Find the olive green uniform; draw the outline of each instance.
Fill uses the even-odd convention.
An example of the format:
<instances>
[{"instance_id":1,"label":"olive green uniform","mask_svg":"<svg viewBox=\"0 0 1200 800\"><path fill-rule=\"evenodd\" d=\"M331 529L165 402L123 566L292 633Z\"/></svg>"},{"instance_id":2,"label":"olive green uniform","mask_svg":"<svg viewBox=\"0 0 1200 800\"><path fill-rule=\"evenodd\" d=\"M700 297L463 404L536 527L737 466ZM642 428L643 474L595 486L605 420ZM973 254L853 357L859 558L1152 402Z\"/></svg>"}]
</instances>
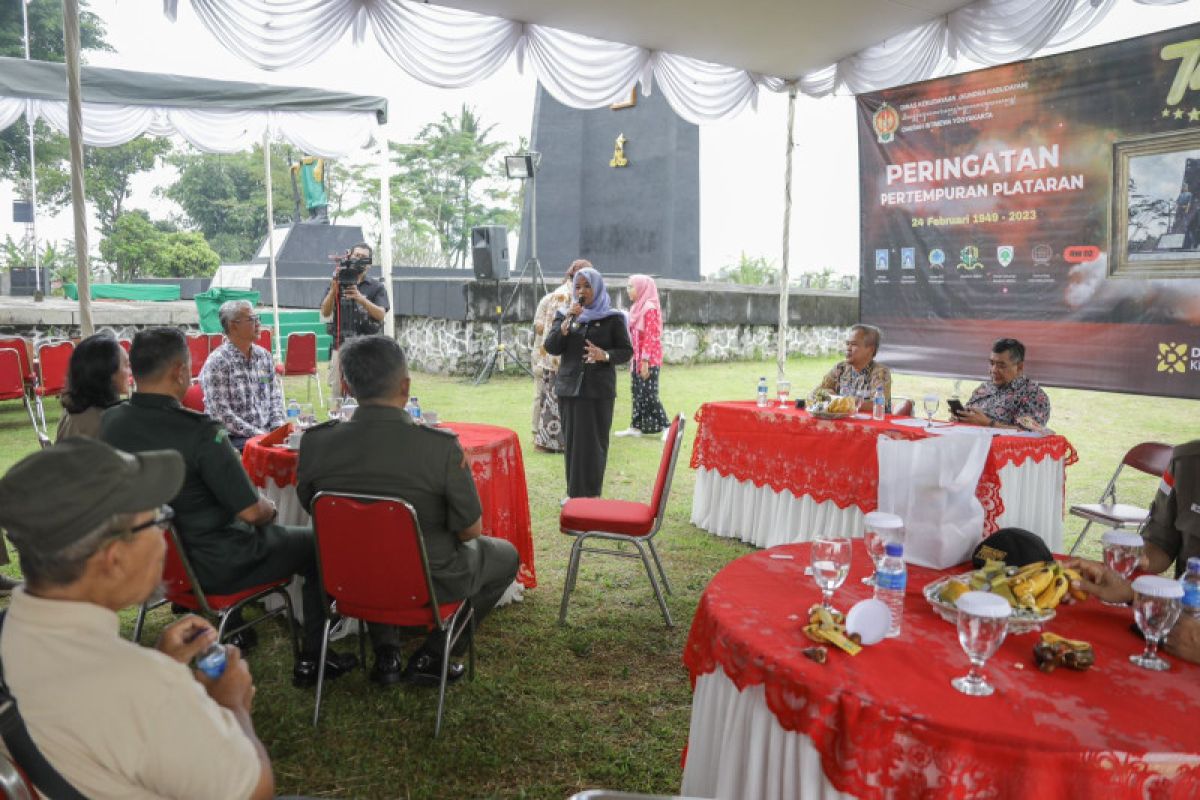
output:
<instances>
[{"instance_id":1,"label":"olive green uniform","mask_svg":"<svg viewBox=\"0 0 1200 800\"><path fill-rule=\"evenodd\" d=\"M302 592L306 651L311 652L320 647L324 618L312 528L269 525L256 528L237 519L237 514L260 499L221 423L207 415L184 408L173 396L135 393L129 401L108 409L102 416L99 439L131 454L150 450L173 449L180 453L186 465L184 484L170 504L175 513L175 525L198 579L207 593L226 594L300 574L306 579Z\"/></svg>"},{"instance_id":2,"label":"olive green uniform","mask_svg":"<svg viewBox=\"0 0 1200 800\"><path fill-rule=\"evenodd\" d=\"M1150 516L1143 531L1144 538L1174 559L1175 573L1177 577L1185 571L1188 558L1200 556L1200 439L1175 447L1170 464L1150 509Z\"/></svg>"},{"instance_id":3,"label":"olive green uniform","mask_svg":"<svg viewBox=\"0 0 1200 800\"><path fill-rule=\"evenodd\" d=\"M439 602L469 598L478 623L491 609L515 579L520 559L509 541L484 536L462 543L456 533L471 527L482 514L476 486L456 436L450 431L416 425L405 410L389 406L360 405L350 422L330 422L308 430L301 441L297 493L302 504L308 509L318 491L335 491L401 497L416 509ZM374 647L399 644L399 631L389 626L370 625Z\"/></svg>"}]
</instances>

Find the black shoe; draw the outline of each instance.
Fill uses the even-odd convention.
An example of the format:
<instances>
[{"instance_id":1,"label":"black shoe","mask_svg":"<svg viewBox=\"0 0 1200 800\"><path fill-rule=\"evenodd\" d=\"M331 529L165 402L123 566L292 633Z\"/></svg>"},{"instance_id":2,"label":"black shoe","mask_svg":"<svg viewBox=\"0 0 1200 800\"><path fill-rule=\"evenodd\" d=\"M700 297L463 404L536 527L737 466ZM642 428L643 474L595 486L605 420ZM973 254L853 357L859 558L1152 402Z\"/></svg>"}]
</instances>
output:
<instances>
[{"instance_id":1,"label":"black shoe","mask_svg":"<svg viewBox=\"0 0 1200 800\"><path fill-rule=\"evenodd\" d=\"M370 675L370 680L377 684L386 687L401 683L405 678L405 667L402 653L398 648L390 646L382 646L376 652L374 662Z\"/></svg>"},{"instance_id":2,"label":"black shoe","mask_svg":"<svg viewBox=\"0 0 1200 800\"><path fill-rule=\"evenodd\" d=\"M319 654L302 654L294 666L293 673L293 685L302 688L315 686L318 680L319 662ZM339 653L328 649L325 664L325 679L330 680L335 679L355 668L359 664L356 655Z\"/></svg>"},{"instance_id":3,"label":"black shoe","mask_svg":"<svg viewBox=\"0 0 1200 800\"><path fill-rule=\"evenodd\" d=\"M423 649L417 651L409 660L404 671L404 679L409 682L421 686L436 686L440 685L442 661L438 654ZM465 674L465 667L460 664L450 663L447 672L447 685L456 682Z\"/></svg>"},{"instance_id":4,"label":"black shoe","mask_svg":"<svg viewBox=\"0 0 1200 800\"><path fill-rule=\"evenodd\" d=\"M254 629L249 628L226 637L225 642L227 644L234 645L238 647L243 657L248 655L257 647L258 641L258 634Z\"/></svg>"}]
</instances>

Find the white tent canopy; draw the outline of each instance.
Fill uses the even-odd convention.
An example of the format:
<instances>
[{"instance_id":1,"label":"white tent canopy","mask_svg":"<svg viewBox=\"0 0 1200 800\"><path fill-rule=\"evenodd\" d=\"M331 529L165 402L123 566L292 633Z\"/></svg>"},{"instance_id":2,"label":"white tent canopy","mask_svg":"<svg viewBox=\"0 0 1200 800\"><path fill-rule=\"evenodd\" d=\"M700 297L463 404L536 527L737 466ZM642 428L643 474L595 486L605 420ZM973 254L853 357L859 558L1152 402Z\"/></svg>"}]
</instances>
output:
<instances>
[{"instance_id":1,"label":"white tent canopy","mask_svg":"<svg viewBox=\"0 0 1200 800\"><path fill-rule=\"evenodd\" d=\"M441 0L442 5L400 0L190 0L197 17L227 49L261 69L280 70L315 61L350 29L356 43L363 43L369 28L381 49L409 75L431 85L450 88L468 87L489 77L510 58L529 69L557 100L576 108L600 108L627 97L636 84L647 94L658 87L681 117L698 123L734 115L755 102L761 87L781 91L788 82L798 82L802 93L819 97L840 89L858 93L945 74L959 55L983 64L1007 63L1076 39L1104 17L1118 0L935 0L913 3L883 0L831 3L826 0L748 0L742 4L718 0L611 0L605 3L567 3L543 0ZM164 12L174 20L179 0L164 0ZM1183 0L1134 0L1144 4L1171 4ZM664 41L677 49L673 53L655 45Z\"/></svg>"},{"instance_id":2,"label":"white tent canopy","mask_svg":"<svg viewBox=\"0 0 1200 800\"><path fill-rule=\"evenodd\" d=\"M200 150L227 153L247 150L257 143L264 143L265 177L270 208L269 142L276 138L290 142L310 154L339 158L381 140L379 125L386 121L387 101L383 98L304 88L205 79L83 66L80 71L82 141L90 146L116 146L144 135L180 135ZM25 115L30 123L40 118L65 135L69 132L68 68L63 64L0 57L0 129L4 129ZM273 245L269 250L277 357L280 343ZM87 280L81 280L79 300L85 335L91 333ZM384 278L390 280L390 246L384 246ZM78 238L84 209L76 207ZM266 225L269 243L273 238L273 225Z\"/></svg>"}]
</instances>

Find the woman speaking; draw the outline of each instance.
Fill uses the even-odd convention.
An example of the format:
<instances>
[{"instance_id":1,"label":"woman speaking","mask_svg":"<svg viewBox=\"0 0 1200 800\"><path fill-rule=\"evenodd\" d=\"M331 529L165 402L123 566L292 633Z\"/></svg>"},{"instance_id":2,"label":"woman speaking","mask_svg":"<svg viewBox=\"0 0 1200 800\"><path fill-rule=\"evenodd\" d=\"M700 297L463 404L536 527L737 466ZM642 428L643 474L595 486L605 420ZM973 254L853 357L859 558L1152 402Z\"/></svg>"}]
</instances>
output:
<instances>
[{"instance_id":1,"label":"woman speaking","mask_svg":"<svg viewBox=\"0 0 1200 800\"><path fill-rule=\"evenodd\" d=\"M616 366L628 362L632 356L632 348L623 312L613 308L602 277L596 269L588 267L577 272L574 279L575 300L569 310L558 312L544 343L547 352L561 357L555 388L559 401L565 446L565 468L569 497L599 497L602 491L616 391Z\"/></svg>"}]
</instances>

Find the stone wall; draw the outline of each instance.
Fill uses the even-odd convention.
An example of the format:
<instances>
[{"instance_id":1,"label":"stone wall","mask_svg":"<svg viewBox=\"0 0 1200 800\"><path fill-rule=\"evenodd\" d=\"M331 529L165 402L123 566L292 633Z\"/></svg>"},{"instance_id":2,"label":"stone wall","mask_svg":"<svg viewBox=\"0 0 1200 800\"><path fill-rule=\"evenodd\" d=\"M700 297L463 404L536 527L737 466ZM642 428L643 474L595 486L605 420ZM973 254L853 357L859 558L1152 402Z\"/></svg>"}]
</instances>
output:
<instances>
[{"instance_id":1,"label":"stone wall","mask_svg":"<svg viewBox=\"0 0 1200 800\"><path fill-rule=\"evenodd\" d=\"M418 371L446 374L471 375L477 373L496 346L495 325L422 317L405 317L397 320L397 338L405 350L411 365ZM774 327L741 325L667 325L664 331L664 360L672 365L771 358L774 352L777 332ZM812 326L790 327L788 333L788 352L795 355L822 356L840 352L846 335L847 326ZM504 372L516 374L520 370L513 362L514 356L529 364L534 332L529 324L521 323L503 325Z\"/></svg>"}]
</instances>

